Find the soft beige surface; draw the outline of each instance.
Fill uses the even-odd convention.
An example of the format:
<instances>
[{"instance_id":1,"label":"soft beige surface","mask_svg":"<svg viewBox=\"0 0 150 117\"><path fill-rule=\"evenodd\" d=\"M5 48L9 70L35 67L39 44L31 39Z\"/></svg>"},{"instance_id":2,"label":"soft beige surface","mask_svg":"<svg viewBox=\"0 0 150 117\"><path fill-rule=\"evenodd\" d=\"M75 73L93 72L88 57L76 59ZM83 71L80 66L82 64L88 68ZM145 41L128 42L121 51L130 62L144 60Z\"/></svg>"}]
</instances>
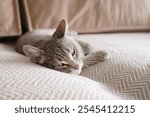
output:
<instances>
[{"instance_id":1,"label":"soft beige surface","mask_svg":"<svg viewBox=\"0 0 150 117\"><path fill-rule=\"evenodd\" d=\"M95 33L100 32L133 31L142 31L149 30L150 32L150 1L148 0L91 0L38 0L29 0L25 0L24 4L25 4L28 28L31 30L33 29L46 28L54 28L61 19L64 18L68 21L69 27L72 30L74 30L81 33Z\"/></svg>"},{"instance_id":2,"label":"soft beige surface","mask_svg":"<svg viewBox=\"0 0 150 117\"><path fill-rule=\"evenodd\" d=\"M13 36L20 35L21 33L21 25L20 18L19 7L18 0L0 0L0 36Z\"/></svg>"},{"instance_id":3,"label":"soft beige surface","mask_svg":"<svg viewBox=\"0 0 150 117\"><path fill-rule=\"evenodd\" d=\"M130 99L150 99L150 33L127 33L123 34L119 33L121 34L115 34L95 35L89 35L81 36L80 38L86 40L92 44L95 48L102 49L107 51L109 56L107 60L103 63L101 63L85 70L82 73L83 76L89 77L89 78L102 83L108 87L115 94L121 94L122 96L126 96Z\"/></svg>"},{"instance_id":4,"label":"soft beige surface","mask_svg":"<svg viewBox=\"0 0 150 117\"><path fill-rule=\"evenodd\" d=\"M109 56L106 61L90 67L84 70L81 75L86 77L84 77L57 72L41 66L31 63L26 57L15 52L14 47L11 43L11 45L3 43L0 44L0 99L150 99L150 37L150 33L129 33L123 34L114 34L92 35L82 35L78 37L81 39L90 42L96 49L100 49L108 51Z\"/></svg>"}]
</instances>

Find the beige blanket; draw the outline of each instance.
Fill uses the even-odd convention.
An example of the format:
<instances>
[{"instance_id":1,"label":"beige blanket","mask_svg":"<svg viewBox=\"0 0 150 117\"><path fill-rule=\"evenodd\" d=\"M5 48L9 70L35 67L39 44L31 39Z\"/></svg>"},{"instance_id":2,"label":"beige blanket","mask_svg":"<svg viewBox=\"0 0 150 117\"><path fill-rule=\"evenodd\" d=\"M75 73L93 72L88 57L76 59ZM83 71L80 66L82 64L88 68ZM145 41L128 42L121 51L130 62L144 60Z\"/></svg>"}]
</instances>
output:
<instances>
[{"instance_id":1,"label":"beige blanket","mask_svg":"<svg viewBox=\"0 0 150 117\"><path fill-rule=\"evenodd\" d=\"M16 52L14 44L6 43L0 43L0 99L150 99L150 34L146 33L137 33L133 34L129 33L123 34L112 34L90 35L80 35L79 39L89 42L93 45L95 49L100 49L108 51L109 56L106 61L90 67L84 70L81 74L81 76L77 75L72 75L55 71L41 66L30 62L28 58Z\"/></svg>"}]
</instances>

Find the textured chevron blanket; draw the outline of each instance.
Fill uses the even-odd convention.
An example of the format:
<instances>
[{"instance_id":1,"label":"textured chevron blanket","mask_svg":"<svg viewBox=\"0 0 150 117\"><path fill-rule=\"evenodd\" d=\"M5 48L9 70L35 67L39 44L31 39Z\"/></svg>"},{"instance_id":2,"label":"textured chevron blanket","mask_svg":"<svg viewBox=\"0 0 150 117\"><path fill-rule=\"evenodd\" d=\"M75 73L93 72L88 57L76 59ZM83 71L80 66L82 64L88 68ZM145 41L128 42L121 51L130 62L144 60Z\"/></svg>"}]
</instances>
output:
<instances>
[{"instance_id":1,"label":"textured chevron blanket","mask_svg":"<svg viewBox=\"0 0 150 117\"><path fill-rule=\"evenodd\" d=\"M0 99L150 99L150 33L129 33L123 34L119 34L110 34L80 35L78 39L86 41L92 44L95 49L104 50L108 52L108 56L107 60L103 62L83 70L80 75L72 75L55 71L30 62L27 57L16 52L14 43L5 43L7 42L0 43Z\"/></svg>"}]
</instances>

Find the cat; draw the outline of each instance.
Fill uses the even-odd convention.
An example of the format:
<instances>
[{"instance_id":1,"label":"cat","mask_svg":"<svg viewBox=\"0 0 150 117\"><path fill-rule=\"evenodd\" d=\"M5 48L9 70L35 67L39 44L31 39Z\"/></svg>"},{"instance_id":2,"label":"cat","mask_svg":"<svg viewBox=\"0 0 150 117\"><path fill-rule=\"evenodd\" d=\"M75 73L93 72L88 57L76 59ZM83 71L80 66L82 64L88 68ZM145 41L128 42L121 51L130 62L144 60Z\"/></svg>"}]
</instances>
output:
<instances>
[{"instance_id":1,"label":"cat","mask_svg":"<svg viewBox=\"0 0 150 117\"><path fill-rule=\"evenodd\" d=\"M104 51L98 51L94 52L90 44L87 43L76 39L77 35L75 32L68 31L68 27L67 23L65 19L62 19L59 23L54 32L53 34L52 31L48 29L39 29L28 32L18 38L16 47L18 52L25 55L30 58L30 60L34 63L41 64L39 65L45 66L51 69L63 72L74 74L80 74L80 73L82 69L90 66L96 64L105 60L108 54Z\"/></svg>"}]
</instances>

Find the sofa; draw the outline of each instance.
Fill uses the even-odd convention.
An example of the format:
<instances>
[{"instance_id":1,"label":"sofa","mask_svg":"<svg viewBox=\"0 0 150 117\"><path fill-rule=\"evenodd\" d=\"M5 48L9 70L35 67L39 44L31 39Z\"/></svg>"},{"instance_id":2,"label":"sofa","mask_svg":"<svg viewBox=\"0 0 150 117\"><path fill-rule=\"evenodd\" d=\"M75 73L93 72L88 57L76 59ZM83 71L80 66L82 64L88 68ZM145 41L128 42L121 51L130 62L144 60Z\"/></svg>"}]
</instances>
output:
<instances>
[{"instance_id":1,"label":"sofa","mask_svg":"<svg viewBox=\"0 0 150 117\"><path fill-rule=\"evenodd\" d=\"M149 9L150 4L149 0L124 0L126 1L115 0L111 1L107 0L76 0L72 1L68 0L35 0L11 0L0 0L0 67L0 100L7 100L9 99L14 100L90 100L98 100L115 99L119 100L126 99L138 99L143 100L150 99L150 32L150 7ZM67 20L69 26L69 30L78 32L77 39L87 42L91 44L95 50L103 50L107 51L108 55L107 59L105 61L82 70L81 74L77 75L59 72L33 63L25 56L16 51L16 42L19 36L20 36L26 32L38 29L54 29L59 21L63 18Z\"/></svg>"}]
</instances>

